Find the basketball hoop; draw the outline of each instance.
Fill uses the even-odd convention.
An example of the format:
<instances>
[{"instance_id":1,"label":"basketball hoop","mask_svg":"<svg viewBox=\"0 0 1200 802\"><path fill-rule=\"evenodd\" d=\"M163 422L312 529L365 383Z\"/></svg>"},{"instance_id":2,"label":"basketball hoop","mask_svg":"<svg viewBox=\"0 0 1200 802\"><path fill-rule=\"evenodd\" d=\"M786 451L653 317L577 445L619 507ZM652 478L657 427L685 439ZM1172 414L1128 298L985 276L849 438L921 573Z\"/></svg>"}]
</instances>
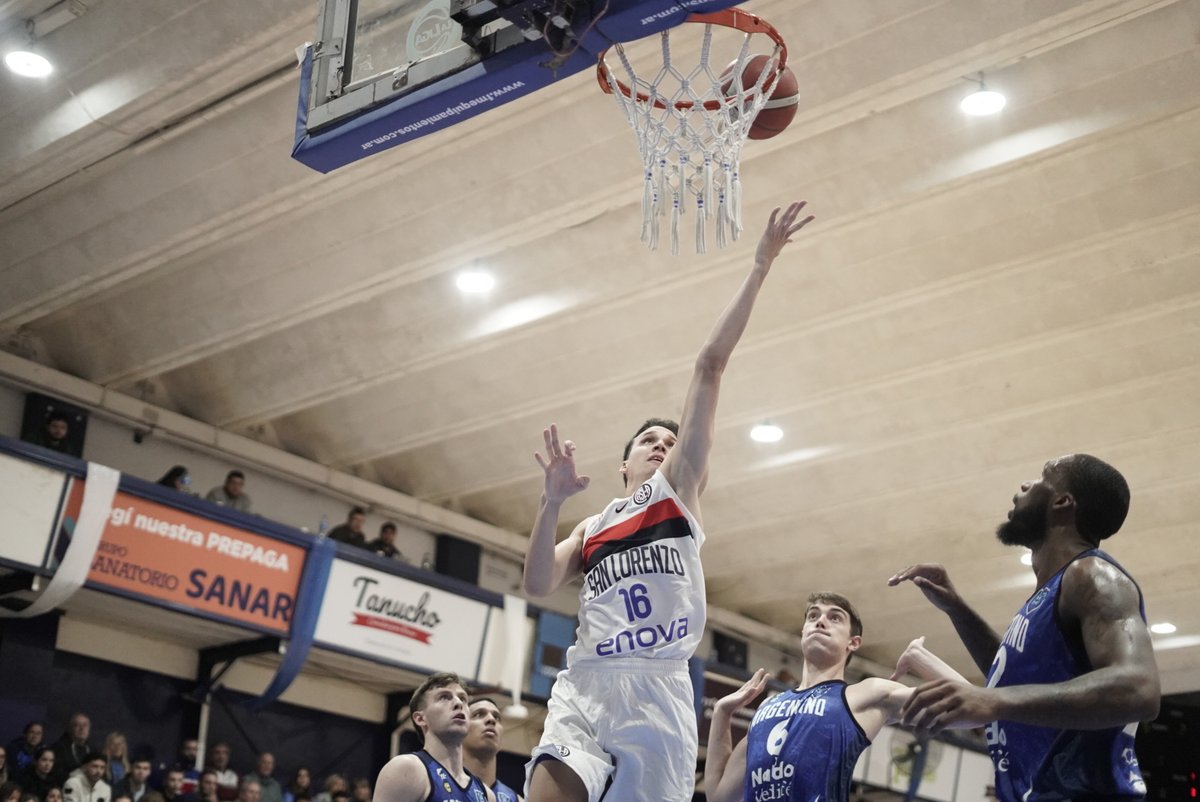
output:
<instances>
[{"instance_id":1,"label":"basketball hoop","mask_svg":"<svg viewBox=\"0 0 1200 802\"><path fill-rule=\"evenodd\" d=\"M692 14L684 22L702 25L697 61L685 71L673 62L671 35L685 26L661 31L661 62L650 79L638 75L620 42L600 54L596 74L602 89L615 97L636 135L644 169L642 239L652 250L658 248L661 222L670 206L671 253L678 254L680 220L689 205L695 205L697 253L705 253L707 224L712 223L718 248L741 234L741 186L739 172L740 153L756 117L768 102L786 63L787 46L774 27L753 14L734 8L707 14ZM721 57L713 43L714 30L730 29L741 34L735 56L727 67L713 69L712 60ZM770 55L754 75L745 73L753 56L752 43L770 44ZM614 53L624 81L608 63L610 51Z\"/></svg>"}]
</instances>

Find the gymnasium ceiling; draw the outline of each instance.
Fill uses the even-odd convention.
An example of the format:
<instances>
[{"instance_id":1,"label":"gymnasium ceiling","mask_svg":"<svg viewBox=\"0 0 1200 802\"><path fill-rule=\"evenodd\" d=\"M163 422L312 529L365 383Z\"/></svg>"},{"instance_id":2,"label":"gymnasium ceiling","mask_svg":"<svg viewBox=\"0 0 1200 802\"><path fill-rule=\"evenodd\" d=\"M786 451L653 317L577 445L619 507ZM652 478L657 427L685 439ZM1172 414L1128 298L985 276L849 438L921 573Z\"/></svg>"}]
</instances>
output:
<instances>
[{"instance_id":1,"label":"gymnasium ceiling","mask_svg":"<svg viewBox=\"0 0 1200 802\"><path fill-rule=\"evenodd\" d=\"M946 621L911 587L886 589L886 577L911 561L941 560L982 614L1001 629L1033 584L1030 570L992 537L1022 479L1036 477L1045 459L1076 450L1098 454L1122 468L1134 489L1132 515L1110 548L1143 583L1152 620L1176 623L1176 635L1155 637L1168 690L1200 690L1200 558L1195 529L1200 513L1200 4L1194 0L887 0L748 0L786 35L802 88L798 119L781 137L748 146L743 162L747 235L732 247L709 255L650 253L637 239L641 187L632 133L586 73L471 121L324 176L290 159L298 77L293 48L314 36L315 0L88 0L86 13L44 39L60 70L42 82L0 73L0 340L10 352L520 533L529 529L541 483L531 454L551 420L576 443L593 488L566 509L575 521L619 493L618 450L643 417L678 414L696 350L749 264L761 224L773 206L804 197L818 218L778 260L724 383L705 511L710 602L785 630L800 627L803 594L822 586L857 599L867 624L867 655L888 664L917 633L966 671L969 663ZM979 69L1010 101L999 116L968 119L956 107ZM492 270L499 284L486 298L463 298L453 276L476 263ZM0 27L46 10L46 0L0 0ZM749 427L769 418L786 432L776 444L752 443Z\"/></svg>"}]
</instances>

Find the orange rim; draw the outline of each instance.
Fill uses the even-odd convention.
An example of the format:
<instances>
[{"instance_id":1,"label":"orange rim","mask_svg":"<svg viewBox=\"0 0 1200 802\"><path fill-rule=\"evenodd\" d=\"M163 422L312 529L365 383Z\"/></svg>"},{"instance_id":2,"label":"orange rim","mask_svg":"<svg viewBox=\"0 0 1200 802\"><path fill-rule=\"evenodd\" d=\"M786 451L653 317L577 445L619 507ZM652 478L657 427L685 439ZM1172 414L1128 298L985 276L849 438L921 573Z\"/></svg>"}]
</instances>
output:
<instances>
[{"instance_id":1,"label":"orange rim","mask_svg":"<svg viewBox=\"0 0 1200 802\"><path fill-rule=\"evenodd\" d=\"M704 14L690 14L683 23L718 25L738 30L745 33L760 33L769 36L779 48L778 73L786 66L787 54L787 46L781 35L772 25L756 15L737 8L728 8L723 10ZM606 48L598 56L597 79L603 92L613 94L609 79L610 72L604 58L610 48ZM634 95L631 88L614 76L613 81L624 96L631 99ZM721 101L711 100L703 103L703 108L708 111L720 110ZM673 104L676 109L685 110L693 108L696 104L692 101L679 101ZM650 96L639 91L635 97L638 102L645 103L650 101ZM664 110L668 105L659 100L654 100L653 106Z\"/></svg>"}]
</instances>

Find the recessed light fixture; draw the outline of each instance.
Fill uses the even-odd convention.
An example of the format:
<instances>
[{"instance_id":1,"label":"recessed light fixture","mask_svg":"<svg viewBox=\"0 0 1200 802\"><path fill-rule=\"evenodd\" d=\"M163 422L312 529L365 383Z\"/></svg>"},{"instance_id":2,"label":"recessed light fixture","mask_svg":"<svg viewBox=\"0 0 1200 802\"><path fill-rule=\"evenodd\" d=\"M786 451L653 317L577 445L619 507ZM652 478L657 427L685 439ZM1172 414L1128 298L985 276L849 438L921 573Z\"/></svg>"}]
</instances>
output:
<instances>
[{"instance_id":1,"label":"recessed light fixture","mask_svg":"<svg viewBox=\"0 0 1200 802\"><path fill-rule=\"evenodd\" d=\"M21 76L39 78L48 76L53 72L53 68L49 60L39 54L29 51L18 50L7 53L4 58L6 66L13 72Z\"/></svg>"},{"instance_id":2,"label":"recessed light fixture","mask_svg":"<svg viewBox=\"0 0 1200 802\"><path fill-rule=\"evenodd\" d=\"M1150 626L1150 631L1155 634L1170 634L1175 633L1177 629L1175 625L1167 622L1160 622L1162 623L1157 623Z\"/></svg>"},{"instance_id":3,"label":"recessed light fixture","mask_svg":"<svg viewBox=\"0 0 1200 802\"><path fill-rule=\"evenodd\" d=\"M469 269L459 273L456 278L456 285L460 291L470 294L479 294L489 292L495 286L495 278L489 273L476 269Z\"/></svg>"},{"instance_id":4,"label":"recessed light fixture","mask_svg":"<svg viewBox=\"0 0 1200 802\"><path fill-rule=\"evenodd\" d=\"M753 427L750 433L750 437L757 442L767 443L780 441L783 436L783 432L781 428L769 423L763 423Z\"/></svg>"},{"instance_id":5,"label":"recessed light fixture","mask_svg":"<svg viewBox=\"0 0 1200 802\"><path fill-rule=\"evenodd\" d=\"M1021 555L1020 559L1021 563L1027 566L1032 566L1032 555L1031 551L1026 551Z\"/></svg>"},{"instance_id":6,"label":"recessed light fixture","mask_svg":"<svg viewBox=\"0 0 1200 802\"><path fill-rule=\"evenodd\" d=\"M988 89L984 81L983 74L981 71L977 79L967 79L976 81L979 85L978 89L962 99L960 107L963 112L972 116L985 116L994 114L1003 109L1006 104L1006 97L1001 93Z\"/></svg>"}]
</instances>

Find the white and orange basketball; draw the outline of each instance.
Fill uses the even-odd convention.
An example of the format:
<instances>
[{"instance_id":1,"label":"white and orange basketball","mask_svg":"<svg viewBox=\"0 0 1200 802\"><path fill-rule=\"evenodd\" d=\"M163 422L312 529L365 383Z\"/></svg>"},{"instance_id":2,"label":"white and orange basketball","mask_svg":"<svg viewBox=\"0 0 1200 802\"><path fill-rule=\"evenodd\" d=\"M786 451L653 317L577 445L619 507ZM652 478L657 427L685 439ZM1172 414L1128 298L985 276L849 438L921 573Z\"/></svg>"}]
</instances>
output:
<instances>
[{"instance_id":1,"label":"white and orange basketball","mask_svg":"<svg viewBox=\"0 0 1200 802\"><path fill-rule=\"evenodd\" d=\"M783 131L795 117L798 107L798 81L791 69L785 66L775 83L774 89L749 130L748 138L759 140L771 138ZM748 59L739 79L743 91L750 92L758 85L763 72L771 67L771 56L759 55ZM731 77L735 66L731 64L722 74L722 90L727 98L734 98L738 88ZM770 77L763 79L764 85L770 83Z\"/></svg>"}]
</instances>

